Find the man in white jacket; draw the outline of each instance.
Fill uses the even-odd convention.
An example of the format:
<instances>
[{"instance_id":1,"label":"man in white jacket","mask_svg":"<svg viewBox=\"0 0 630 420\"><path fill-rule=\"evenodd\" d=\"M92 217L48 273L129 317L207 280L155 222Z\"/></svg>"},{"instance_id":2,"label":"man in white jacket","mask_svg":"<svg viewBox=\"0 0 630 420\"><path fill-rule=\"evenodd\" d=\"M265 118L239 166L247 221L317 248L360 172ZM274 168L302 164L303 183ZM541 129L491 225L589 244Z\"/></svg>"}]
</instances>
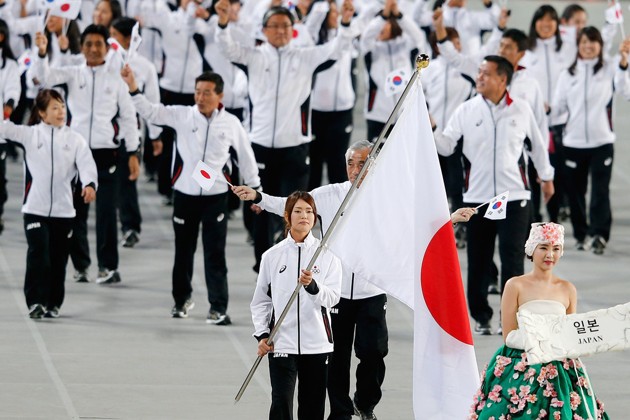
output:
<instances>
[{"instance_id":1,"label":"man in white jacket","mask_svg":"<svg viewBox=\"0 0 630 420\"><path fill-rule=\"evenodd\" d=\"M192 177L196 165L200 159L219 173L229 158L230 146L235 149L239 158L241 172L246 183L254 187L260 186L257 167L252 150L240 121L234 116L226 112L222 104L223 79L218 74L206 72L195 78L195 106L153 104L140 92L130 67L125 65L122 72L139 115L150 123L172 127L176 134L172 177L174 193L173 204L173 226L175 234L175 257L172 277L173 287L172 292L175 304L170 314L176 318L185 318L194 305L192 298L192 281L194 257L201 223L204 252L205 277L210 307L206 322L217 325L228 325L232 322L227 314L228 298L227 269L225 253L228 213L228 190L226 181L218 181L207 191L202 189Z\"/></svg>"},{"instance_id":2,"label":"man in white jacket","mask_svg":"<svg viewBox=\"0 0 630 420\"><path fill-rule=\"evenodd\" d=\"M547 201L554 193L553 181L554 171L550 164L547 152L547 141L543 137L530 107L525 100L510 97L507 89L515 69L507 59L497 56L487 56L480 66L476 82L478 95L459 106L449 120L444 130L436 133L435 139L438 153L447 156L452 154L459 142L463 142L463 153L465 164L464 207L475 207L490 200L497 195L509 190L509 201L505 220L492 220L481 217L472 218L467 226L468 282L468 298L470 313L477 322L475 332L485 335L491 334L490 322L493 312L487 301L488 273L493 263L494 247L497 233L499 237L499 252L501 259L501 280L503 285L510 278L524 273L524 265L522 247L527 237L531 208L529 201L531 197L530 181L527 177L527 162L526 147L542 181L542 191ZM486 211L484 205L479 212Z\"/></svg>"},{"instance_id":3,"label":"man in white jacket","mask_svg":"<svg viewBox=\"0 0 630 420\"><path fill-rule=\"evenodd\" d=\"M342 24L337 36L331 43L310 47L297 47L291 44L294 20L292 13L284 7L271 7L263 18L263 32L267 39L267 43L254 47L242 45L235 41L228 26L230 4L229 0L221 0L215 6L218 16L217 42L228 60L247 66L249 77L249 95L252 104L250 138L259 168L263 189L273 195L286 196L296 190L304 190L307 186L309 171L309 143L311 139L311 126L310 97L313 75L317 67L340 54L344 50L351 48L352 34L349 27L354 10L351 0L345 0L342 9ZM271 246L282 229L281 219L264 213L256 216L254 230L256 265L253 269L257 271L262 253Z\"/></svg>"},{"instance_id":4,"label":"man in white jacket","mask_svg":"<svg viewBox=\"0 0 630 420\"><path fill-rule=\"evenodd\" d=\"M384 358L388 352L388 334L386 320L387 296L382 290L355 275L351 270L344 266L340 301L331 311L332 325L334 341L334 350L329 367L328 391L331 409L329 420L350 419L355 412L363 419L377 419L372 412L382 397L381 387L385 374ZM349 181L343 183L331 184L314 189L311 193L315 201L322 230L326 232L342 202L366 161L372 146L367 140L353 143L346 153L346 168ZM283 214L286 198L259 193L245 186L237 186L233 191L243 200L253 201L265 210L279 215ZM353 346L359 361L356 373L357 380L355 396L350 399L350 372Z\"/></svg>"}]
</instances>

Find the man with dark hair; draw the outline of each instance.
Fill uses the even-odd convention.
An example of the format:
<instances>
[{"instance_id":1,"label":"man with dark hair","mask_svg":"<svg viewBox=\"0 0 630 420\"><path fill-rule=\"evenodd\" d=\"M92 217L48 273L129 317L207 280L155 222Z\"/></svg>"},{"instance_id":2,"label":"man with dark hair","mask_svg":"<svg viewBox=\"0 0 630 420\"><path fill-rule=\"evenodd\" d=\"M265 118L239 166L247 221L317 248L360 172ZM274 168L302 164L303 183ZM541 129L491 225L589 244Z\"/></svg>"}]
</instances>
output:
<instances>
[{"instance_id":1,"label":"man with dark hair","mask_svg":"<svg viewBox=\"0 0 630 420\"><path fill-rule=\"evenodd\" d=\"M200 159L219 173L230 156L230 147L237 151L244 182L257 189L260 185L255 158L245 132L238 118L226 112L221 102L223 95L223 79L215 73L206 72L195 79L194 106L152 104L140 92L131 69L125 65L121 74L127 84L137 110L141 117L152 123L171 127L176 133L174 152L175 157L172 172L174 194L173 203L173 225L175 236L175 254L172 278L172 292L175 303L170 314L175 318L186 318L194 305L192 298L192 282L194 259L200 224L202 225L202 238L204 254L205 277L210 307L206 322L217 325L228 325L232 322L227 314L228 298L227 269L225 253L228 213L228 190L226 180L219 180L207 191L201 188L191 176Z\"/></svg>"},{"instance_id":2,"label":"man with dark hair","mask_svg":"<svg viewBox=\"0 0 630 420\"><path fill-rule=\"evenodd\" d=\"M493 312L488 303L488 271L492 264L496 237L498 234L502 285L511 277L522 275L524 271L523 251L522 247L527 236L530 219L530 181L527 177L526 146L542 180L542 190L546 200L554 193L553 180L554 171L549 162L547 151L547 140L543 137L527 102L519 98L512 98L506 89L514 72L513 65L506 59L499 56L486 56L480 66L476 81L477 96L465 102L456 109L442 132L435 132L437 151L444 156L452 154L459 142L463 142L463 153L465 165L464 207L476 207L491 200L495 196L509 190L509 200L506 211L507 218L500 220L491 220L480 216L472 218L467 226L468 282L467 296L472 317L477 321L475 332L484 335L491 334L490 322ZM487 204L480 207L481 215L485 212Z\"/></svg>"},{"instance_id":3,"label":"man with dark hair","mask_svg":"<svg viewBox=\"0 0 630 420\"><path fill-rule=\"evenodd\" d=\"M229 25L230 0L221 0L214 6L218 16L217 41L225 56L233 62L247 66L249 71L249 94L252 106L249 137L260 169L262 185L267 193L278 196L287 196L294 191L306 189L309 175L309 143L311 139L311 121L310 98L314 71L323 63L334 58L344 50L350 48L353 35L349 27L354 11L351 0L345 0L341 9L341 24L337 37L328 43L311 47L297 47L292 44L294 17L288 9L281 7L271 7L263 17L263 32L267 39L266 43L256 47L240 44L232 35ZM256 264L254 268L257 272L262 253L272 246L282 231L282 218L262 212L254 218L254 235Z\"/></svg>"},{"instance_id":4,"label":"man with dark hair","mask_svg":"<svg viewBox=\"0 0 630 420\"><path fill-rule=\"evenodd\" d=\"M125 85L118 73L105 64L108 47L109 30L101 25L89 25L81 35L81 49L86 61L84 65L50 69L46 56L48 39L41 33L37 33L35 42L40 51L32 67L33 76L46 88L66 83L68 87L67 105L72 117L70 125L80 133L88 142L98 169L99 194L96 200L96 233L98 266L99 270L97 283L102 284L116 283L122 281L118 271L117 208L120 179L119 174L119 146L124 140L128 154L129 180L137 179L139 172L139 161L136 153L139 147L136 113ZM87 232L88 205L79 200L75 200L77 215L75 219L71 257L77 271L75 279L82 282L89 281L87 272L90 262Z\"/></svg>"}]
</instances>

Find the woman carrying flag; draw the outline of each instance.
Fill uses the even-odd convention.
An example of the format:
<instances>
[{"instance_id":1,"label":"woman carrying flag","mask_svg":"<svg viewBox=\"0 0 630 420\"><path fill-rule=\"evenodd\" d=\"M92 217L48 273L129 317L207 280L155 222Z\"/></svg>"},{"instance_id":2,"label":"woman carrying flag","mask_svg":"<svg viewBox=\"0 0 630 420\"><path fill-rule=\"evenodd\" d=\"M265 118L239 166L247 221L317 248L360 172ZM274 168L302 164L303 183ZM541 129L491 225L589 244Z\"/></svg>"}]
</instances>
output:
<instances>
[{"instance_id":1,"label":"woman carrying flag","mask_svg":"<svg viewBox=\"0 0 630 420\"><path fill-rule=\"evenodd\" d=\"M322 251L311 270L304 270L321 242L310 233L318 214L311 194L297 191L287 198L284 215L287 233L286 238L263 254L255 292L250 306L255 330L254 336L258 341L258 356L269 354L269 367L272 390L272 402L268 419L293 419L293 397L297 378L298 383L298 419L324 419L328 358L333 351L333 341L329 310L340 300L342 273L341 264L338 258L328 251ZM271 345L267 343L277 315L282 312L299 282L303 286Z\"/></svg>"}]
</instances>

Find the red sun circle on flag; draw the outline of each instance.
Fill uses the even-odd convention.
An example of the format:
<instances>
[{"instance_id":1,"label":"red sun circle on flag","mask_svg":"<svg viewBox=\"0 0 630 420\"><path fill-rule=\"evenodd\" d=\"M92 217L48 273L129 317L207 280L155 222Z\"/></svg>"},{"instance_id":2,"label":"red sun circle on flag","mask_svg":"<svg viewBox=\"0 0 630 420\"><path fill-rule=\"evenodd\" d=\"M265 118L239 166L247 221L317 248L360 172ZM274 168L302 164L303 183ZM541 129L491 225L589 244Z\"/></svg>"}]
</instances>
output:
<instances>
[{"instance_id":1,"label":"red sun circle on flag","mask_svg":"<svg viewBox=\"0 0 630 420\"><path fill-rule=\"evenodd\" d=\"M62 5L61 4L60 10L63 12L67 12L71 8L70 4L66 3Z\"/></svg>"},{"instance_id":2,"label":"red sun circle on flag","mask_svg":"<svg viewBox=\"0 0 630 420\"><path fill-rule=\"evenodd\" d=\"M210 180L211 176L207 171L203 170L200 171L200 172L203 177Z\"/></svg>"},{"instance_id":3,"label":"red sun circle on flag","mask_svg":"<svg viewBox=\"0 0 630 420\"><path fill-rule=\"evenodd\" d=\"M498 202L497 202L491 207L496 210L497 209L501 207L502 203L500 201Z\"/></svg>"},{"instance_id":4,"label":"red sun circle on flag","mask_svg":"<svg viewBox=\"0 0 630 420\"><path fill-rule=\"evenodd\" d=\"M292 39L293 37L294 39L298 37L299 33L297 29L293 29L292 35Z\"/></svg>"},{"instance_id":5,"label":"red sun circle on flag","mask_svg":"<svg viewBox=\"0 0 630 420\"><path fill-rule=\"evenodd\" d=\"M400 85L402 82L402 78L399 76L394 76L393 81L394 84L396 85Z\"/></svg>"},{"instance_id":6,"label":"red sun circle on flag","mask_svg":"<svg viewBox=\"0 0 630 420\"><path fill-rule=\"evenodd\" d=\"M118 44L114 43L113 42L111 46L114 50L118 50Z\"/></svg>"}]
</instances>

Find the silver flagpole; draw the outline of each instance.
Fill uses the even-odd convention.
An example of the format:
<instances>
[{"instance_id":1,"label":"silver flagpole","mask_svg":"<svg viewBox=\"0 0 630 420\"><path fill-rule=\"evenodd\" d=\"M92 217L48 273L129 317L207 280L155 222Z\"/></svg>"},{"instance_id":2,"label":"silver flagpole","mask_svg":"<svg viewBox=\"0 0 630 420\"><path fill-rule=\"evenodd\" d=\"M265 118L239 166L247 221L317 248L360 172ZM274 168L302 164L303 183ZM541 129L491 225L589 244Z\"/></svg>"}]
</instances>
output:
<instances>
[{"instance_id":1,"label":"silver flagpole","mask_svg":"<svg viewBox=\"0 0 630 420\"><path fill-rule=\"evenodd\" d=\"M369 154L366 162L346 195L313 256L307 265L306 270L311 270L315 262L322 251L327 245L327 243L337 224L347 207L358 186L378 155L380 147L394 122L405 99L419 75L421 70L429 65L429 57L425 54L420 54L416 59L416 68L410 80L402 93L379 136L375 142ZM278 330L293 303L297 297L302 286L299 281L288 302L276 322L272 330L269 335L267 343L271 345ZM235 398L235 403L239 401L250 382L263 357L264 356L258 356L238 392Z\"/></svg>"}]
</instances>

